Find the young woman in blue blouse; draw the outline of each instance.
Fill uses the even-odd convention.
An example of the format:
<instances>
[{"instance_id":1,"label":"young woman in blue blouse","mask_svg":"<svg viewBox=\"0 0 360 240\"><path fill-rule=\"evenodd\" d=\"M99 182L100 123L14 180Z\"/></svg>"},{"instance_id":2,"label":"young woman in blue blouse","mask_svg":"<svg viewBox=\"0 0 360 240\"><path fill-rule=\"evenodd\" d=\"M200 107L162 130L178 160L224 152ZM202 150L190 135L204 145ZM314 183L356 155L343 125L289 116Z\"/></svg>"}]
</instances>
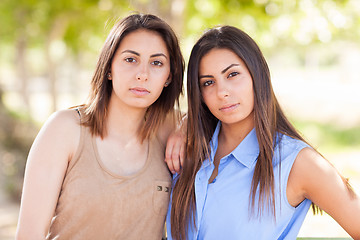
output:
<instances>
[{"instance_id":1,"label":"young woman in blue blouse","mask_svg":"<svg viewBox=\"0 0 360 240\"><path fill-rule=\"evenodd\" d=\"M193 47L188 66L187 88L188 100L187 146L181 172L177 177L173 190L171 208L167 216L168 239L295 239L311 204L314 211L321 209L328 213L355 239L360 239L360 199L351 189L347 181L335 170L333 166L308 144L289 122L281 109L272 89L268 66L257 44L243 31L231 26L224 26L208 30ZM180 162L171 162L168 166L174 170L179 170Z\"/></svg>"}]
</instances>

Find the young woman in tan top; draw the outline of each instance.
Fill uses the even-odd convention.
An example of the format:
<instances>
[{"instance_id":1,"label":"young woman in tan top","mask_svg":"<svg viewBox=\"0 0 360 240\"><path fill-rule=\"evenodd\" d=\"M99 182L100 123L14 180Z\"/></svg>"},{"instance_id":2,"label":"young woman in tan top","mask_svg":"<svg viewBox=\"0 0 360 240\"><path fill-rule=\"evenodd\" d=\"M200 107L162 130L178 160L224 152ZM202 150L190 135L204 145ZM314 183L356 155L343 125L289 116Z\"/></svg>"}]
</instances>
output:
<instances>
[{"instance_id":1,"label":"young woman in tan top","mask_svg":"<svg viewBox=\"0 0 360 240\"><path fill-rule=\"evenodd\" d=\"M53 114L45 124L36 138L28 156L16 239L161 239L163 227L168 205L171 183L171 177L164 161L164 147L169 134L175 128L176 122L174 107L182 90L184 63L177 39L173 31L164 21L153 15L134 14L123 19L114 26L107 38L101 52L91 84L92 87L88 103L75 109L63 110Z\"/></svg>"}]
</instances>

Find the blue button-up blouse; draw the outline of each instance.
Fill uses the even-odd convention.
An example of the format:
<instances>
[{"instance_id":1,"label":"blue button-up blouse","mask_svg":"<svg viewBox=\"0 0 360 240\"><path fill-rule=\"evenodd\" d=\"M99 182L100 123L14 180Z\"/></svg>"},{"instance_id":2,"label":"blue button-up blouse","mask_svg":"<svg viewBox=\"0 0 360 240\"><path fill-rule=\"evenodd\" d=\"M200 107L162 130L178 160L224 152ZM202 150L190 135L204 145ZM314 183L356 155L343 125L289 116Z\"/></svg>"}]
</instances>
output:
<instances>
[{"instance_id":1,"label":"blue button-up blouse","mask_svg":"<svg viewBox=\"0 0 360 240\"><path fill-rule=\"evenodd\" d=\"M258 201L256 197L254 209L250 208L250 195L251 183L255 166L259 152L259 146L254 128L239 145L229 154L220 160L218 174L214 181L209 184L208 181L214 169L213 161L218 145L218 136L221 125L219 121L210 143L211 151L210 159L205 161L196 176L195 184L196 206L196 229L189 222L188 239L201 239L210 240L229 239L233 240L237 239L256 240L267 239L271 240L278 239L295 239L311 204L310 200L306 199L296 207L291 206L287 199L286 190L289 174L296 157L301 149L309 146L304 142L279 134L277 143L274 154L273 165L275 184L275 215L269 210L269 205L265 205L264 211L258 216ZM166 221L168 234L168 239L172 239L170 229L170 217L171 205L170 205Z\"/></svg>"}]
</instances>

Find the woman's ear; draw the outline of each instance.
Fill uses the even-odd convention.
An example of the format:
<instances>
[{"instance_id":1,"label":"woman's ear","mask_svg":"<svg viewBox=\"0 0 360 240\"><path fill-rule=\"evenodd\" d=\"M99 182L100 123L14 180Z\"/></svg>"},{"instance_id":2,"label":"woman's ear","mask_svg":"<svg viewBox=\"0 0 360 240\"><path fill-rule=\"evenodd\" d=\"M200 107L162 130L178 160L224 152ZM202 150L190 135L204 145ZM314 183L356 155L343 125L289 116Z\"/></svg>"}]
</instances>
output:
<instances>
[{"instance_id":1,"label":"woman's ear","mask_svg":"<svg viewBox=\"0 0 360 240\"><path fill-rule=\"evenodd\" d=\"M165 87L169 86L170 82L171 84L172 78L172 74L170 73L168 78L165 83L164 86Z\"/></svg>"},{"instance_id":2,"label":"woman's ear","mask_svg":"<svg viewBox=\"0 0 360 240\"><path fill-rule=\"evenodd\" d=\"M107 75L108 80L112 80L112 77L111 72L108 72Z\"/></svg>"}]
</instances>

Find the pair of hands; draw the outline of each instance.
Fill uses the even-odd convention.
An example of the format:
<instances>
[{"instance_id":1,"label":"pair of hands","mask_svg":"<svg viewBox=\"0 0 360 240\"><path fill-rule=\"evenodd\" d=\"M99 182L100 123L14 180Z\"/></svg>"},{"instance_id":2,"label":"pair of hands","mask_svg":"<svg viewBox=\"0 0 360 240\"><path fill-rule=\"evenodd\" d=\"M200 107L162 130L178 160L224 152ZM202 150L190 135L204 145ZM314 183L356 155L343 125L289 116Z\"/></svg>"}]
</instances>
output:
<instances>
[{"instance_id":1,"label":"pair of hands","mask_svg":"<svg viewBox=\"0 0 360 240\"><path fill-rule=\"evenodd\" d=\"M183 131L179 130L177 130L169 135L166 145L165 156L165 163L166 161L168 167L172 174L178 173L179 174L181 170L181 166L183 165L186 146L185 148L186 140L186 135Z\"/></svg>"}]
</instances>

